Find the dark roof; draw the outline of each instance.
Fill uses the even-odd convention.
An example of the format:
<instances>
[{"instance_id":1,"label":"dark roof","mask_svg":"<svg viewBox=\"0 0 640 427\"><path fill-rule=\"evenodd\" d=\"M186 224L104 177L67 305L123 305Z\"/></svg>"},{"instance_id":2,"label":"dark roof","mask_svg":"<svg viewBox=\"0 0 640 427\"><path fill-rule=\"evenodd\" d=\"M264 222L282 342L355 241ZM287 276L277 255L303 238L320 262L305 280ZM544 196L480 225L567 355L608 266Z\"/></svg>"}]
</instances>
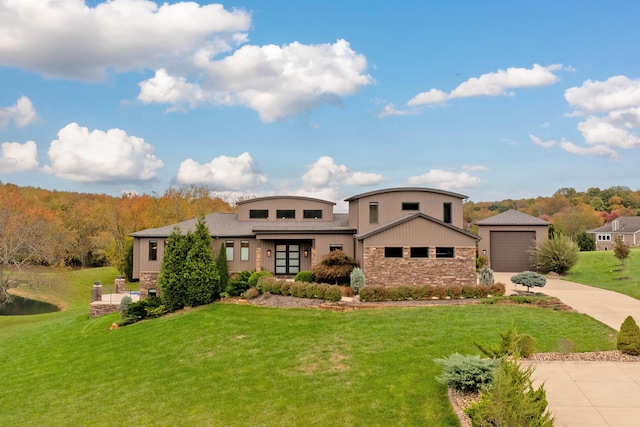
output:
<instances>
[{"instance_id":1,"label":"dark roof","mask_svg":"<svg viewBox=\"0 0 640 427\"><path fill-rule=\"evenodd\" d=\"M640 232L640 216L624 216L617 218L613 221L606 224L601 227L591 230L586 231L589 233L609 233L613 232L621 234L635 234ZM618 220L618 229L614 231L613 228L613 222Z\"/></svg>"},{"instance_id":2,"label":"dark roof","mask_svg":"<svg viewBox=\"0 0 640 427\"><path fill-rule=\"evenodd\" d=\"M352 196L344 200L349 202L365 197L373 195L388 193L393 192L408 192L412 191L421 192L427 192L451 196L462 199L466 199L469 197L464 195L452 192L441 190L429 188L417 187L400 187L396 188L390 188L372 191Z\"/></svg>"},{"instance_id":3,"label":"dark roof","mask_svg":"<svg viewBox=\"0 0 640 427\"><path fill-rule=\"evenodd\" d=\"M547 226L551 223L547 221L512 209L480 221L475 224L480 225L502 225Z\"/></svg>"},{"instance_id":4,"label":"dark roof","mask_svg":"<svg viewBox=\"0 0 640 427\"><path fill-rule=\"evenodd\" d=\"M382 225L365 233L354 236L359 240L363 240L374 235L402 224L417 218L422 218L455 231L473 238L479 241L480 237L474 234L447 223L446 223L423 213L416 213L409 215Z\"/></svg>"},{"instance_id":5,"label":"dark roof","mask_svg":"<svg viewBox=\"0 0 640 427\"><path fill-rule=\"evenodd\" d=\"M334 214L334 221L288 221L284 220L270 221L239 221L237 213L214 213L205 216L205 222L213 237L250 237L260 233L325 233L330 232L345 233L349 232L356 233L353 229L348 226L348 214L342 213ZM180 223L158 228L147 229L132 233L133 237L168 237L177 226L183 234L194 230L198 219L191 219Z\"/></svg>"},{"instance_id":6,"label":"dark roof","mask_svg":"<svg viewBox=\"0 0 640 427\"><path fill-rule=\"evenodd\" d=\"M270 200L283 199L293 200L308 201L318 202L331 205L335 205L336 203L329 201L321 199L314 198L301 196L267 196L265 197L253 198L240 201L237 202L236 205L240 205L253 202Z\"/></svg>"}]
</instances>

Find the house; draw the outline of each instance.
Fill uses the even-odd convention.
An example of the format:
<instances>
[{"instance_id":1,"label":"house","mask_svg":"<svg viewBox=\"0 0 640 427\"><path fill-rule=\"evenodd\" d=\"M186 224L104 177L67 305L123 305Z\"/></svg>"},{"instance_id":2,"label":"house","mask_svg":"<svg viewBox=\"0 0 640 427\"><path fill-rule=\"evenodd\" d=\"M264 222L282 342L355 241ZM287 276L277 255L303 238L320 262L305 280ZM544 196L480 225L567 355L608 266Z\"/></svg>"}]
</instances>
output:
<instances>
[{"instance_id":1,"label":"house","mask_svg":"<svg viewBox=\"0 0 640 427\"><path fill-rule=\"evenodd\" d=\"M617 236L622 236L623 242L631 246L636 246L640 245L640 216L624 216L617 218L601 227L586 231L594 235L596 244L596 250L612 250Z\"/></svg>"},{"instance_id":2,"label":"house","mask_svg":"<svg viewBox=\"0 0 640 427\"><path fill-rule=\"evenodd\" d=\"M530 263L529 251L535 243L546 241L548 237L549 222L512 209L477 222L478 234L481 239L478 246L478 253L486 258L490 268L497 272L518 272L536 269Z\"/></svg>"},{"instance_id":3,"label":"house","mask_svg":"<svg viewBox=\"0 0 640 427\"><path fill-rule=\"evenodd\" d=\"M477 236L463 229L462 201L468 196L441 190L411 187L384 189L361 194L348 198L348 213L335 213L333 202L308 197L290 196L261 197L238 202L237 213L216 213L205 216L205 221L214 239L213 248L215 253L225 241L230 272L245 270L266 270L277 276L292 276L303 270L310 270L330 251L339 249L355 257L361 266L369 284L381 285L418 284L476 284L475 264ZM176 226L184 233L195 228L196 219L164 227L134 232L134 260L133 277L140 279L142 296L150 289L155 289L167 239Z\"/></svg>"}]
</instances>

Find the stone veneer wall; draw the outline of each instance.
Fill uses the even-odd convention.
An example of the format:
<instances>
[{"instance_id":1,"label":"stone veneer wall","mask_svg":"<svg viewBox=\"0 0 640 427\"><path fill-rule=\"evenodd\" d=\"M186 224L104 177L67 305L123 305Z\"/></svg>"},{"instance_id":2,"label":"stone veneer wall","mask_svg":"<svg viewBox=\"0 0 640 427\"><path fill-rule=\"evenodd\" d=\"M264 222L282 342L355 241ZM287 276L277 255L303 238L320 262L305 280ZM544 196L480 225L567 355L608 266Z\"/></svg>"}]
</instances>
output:
<instances>
[{"instance_id":1,"label":"stone veneer wall","mask_svg":"<svg viewBox=\"0 0 640 427\"><path fill-rule=\"evenodd\" d=\"M158 272L140 272L140 299L148 298L148 289L156 289L156 294L159 298L160 294L160 290L157 283L159 274Z\"/></svg>"},{"instance_id":2,"label":"stone veneer wall","mask_svg":"<svg viewBox=\"0 0 640 427\"><path fill-rule=\"evenodd\" d=\"M95 302L90 304L90 318L98 317L101 316L113 313L118 312L120 308L119 304L107 304L105 303Z\"/></svg>"},{"instance_id":3,"label":"stone veneer wall","mask_svg":"<svg viewBox=\"0 0 640 427\"><path fill-rule=\"evenodd\" d=\"M262 248L256 248L256 253L255 257L256 261L256 271L262 271Z\"/></svg>"},{"instance_id":4,"label":"stone veneer wall","mask_svg":"<svg viewBox=\"0 0 640 427\"><path fill-rule=\"evenodd\" d=\"M475 285L477 281L475 266L475 247L456 247L454 251L454 258L436 258L435 248L429 248L429 258L410 258L410 247L403 247L403 258L384 258L385 247L364 247L364 271L367 285L380 285L384 286L403 285Z\"/></svg>"}]
</instances>

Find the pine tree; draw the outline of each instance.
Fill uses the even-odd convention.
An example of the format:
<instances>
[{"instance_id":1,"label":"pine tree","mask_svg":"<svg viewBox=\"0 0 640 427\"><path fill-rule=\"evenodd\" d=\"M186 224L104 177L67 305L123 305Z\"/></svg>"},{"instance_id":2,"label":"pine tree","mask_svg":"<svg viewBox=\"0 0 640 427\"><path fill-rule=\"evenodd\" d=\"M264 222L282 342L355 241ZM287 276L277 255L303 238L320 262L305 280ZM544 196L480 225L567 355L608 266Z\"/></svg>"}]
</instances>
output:
<instances>
[{"instance_id":1,"label":"pine tree","mask_svg":"<svg viewBox=\"0 0 640 427\"><path fill-rule=\"evenodd\" d=\"M228 261L227 263L226 245L224 241L220 244L220 248L216 263L218 272L220 279L220 290L224 292L227 288L229 282Z\"/></svg>"},{"instance_id":2,"label":"pine tree","mask_svg":"<svg viewBox=\"0 0 640 427\"><path fill-rule=\"evenodd\" d=\"M208 228L205 223L204 217L200 217L196 225L195 231L187 234L187 238L189 246L186 258L185 267L183 274L185 279L186 295L185 305L194 306L210 303L220 294L220 280L214 259L212 249L212 239Z\"/></svg>"},{"instance_id":3,"label":"pine tree","mask_svg":"<svg viewBox=\"0 0 640 427\"><path fill-rule=\"evenodd\" d=\"M184 281L183 276L188 249L188 244L186 236L182 235L180 230L176 227L168 238L165 247L165 251L158 281L158 285L161 291L161 297L164 304L168 311L174 311L184 307L185 295Z\"/></svg>"}]
</instances>

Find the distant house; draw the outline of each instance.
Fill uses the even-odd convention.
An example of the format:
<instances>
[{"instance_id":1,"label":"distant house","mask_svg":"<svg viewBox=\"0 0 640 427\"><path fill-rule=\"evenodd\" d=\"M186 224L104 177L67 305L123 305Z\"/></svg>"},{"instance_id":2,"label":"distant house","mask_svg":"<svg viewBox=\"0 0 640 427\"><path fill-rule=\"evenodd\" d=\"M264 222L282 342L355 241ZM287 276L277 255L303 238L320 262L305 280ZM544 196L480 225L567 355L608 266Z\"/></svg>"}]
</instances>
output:
<instances>
[{"instance_id":1,"label":"distant house","mask_svg":"<svg viewBox=\"0 0 640 427\"><path fill-rule=\"evenodd\" d=\"M529 251L535 243L546 241L548 237L549 222L512 209L477 222L478 234L481 239L478 246L480 256L484 256L492 270L499 272L518 272L535 269L530 260Z\"/></svg>"},{"instance_id":2,"label":"distant house","mask_svg":"<svg viewBox=\"0 0 640 427\"><path fill-rule=\"evenodd\" d=\"M423 284L476 284L475 264L477 236L463 229L462 201L468 196L441 190L411 187L383 189L347 198L349 213L333 213L335 203L313 198L293 196L262 197L238 202L238 213L213 213L204 218L214 240L213 248L216 252L225 241L230 272L245 270L266 270L277 276L292 276L302 270L309 270L332 250L340 249L355 257L364 271L368 284L376 285ZM134 232L134 278L141 278L141 293L155 287L168 237L176 226L184 233L194 229L196 223L195 219L164 227Z\"/></svg>"},{"instance_id":3,"label":"distant house","mask_svg":"<svg viewBox=\"0 0 640 427\"><path fill-rule=\"evenodd\" d=\"M640 216L625 216L617 218L601 227L586 231L594 235L596 243L596 250L611 250L615 244L615 240L617 236L621 236L624 242L631 246L636 246L640 245Z\"/></svg>"}]
</instances>

